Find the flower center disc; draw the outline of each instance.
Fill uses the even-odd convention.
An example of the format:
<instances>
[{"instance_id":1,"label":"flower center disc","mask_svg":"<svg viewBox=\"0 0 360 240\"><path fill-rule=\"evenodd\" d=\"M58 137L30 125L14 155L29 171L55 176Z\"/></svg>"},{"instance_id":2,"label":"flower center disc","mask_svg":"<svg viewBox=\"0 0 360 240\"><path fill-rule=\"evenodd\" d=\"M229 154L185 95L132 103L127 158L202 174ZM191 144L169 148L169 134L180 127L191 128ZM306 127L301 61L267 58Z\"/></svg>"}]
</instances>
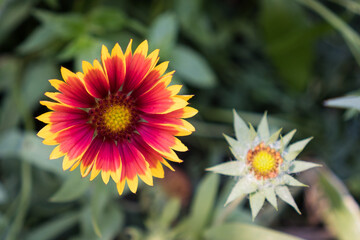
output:
<instances>
[{"instance_id":1,"label":"flower center disc","mask_svg":"<svg viewBox=\"0 0 360 240\"><path fill-rule=\"evenodd\" d=\"M254 173L257 178L258 179L264 178L262 179L272 178L276 177L278 174L278 167L283 161L283 160L279 152L278 152L274 149L265 146L264 143L261 143L253 149L248 151L247 158L247 162L250 167L250 170Z\"/></svg>"},{"instance_id":2,"label":"flower center disc","mask_svg":"<svg viewBox=\"0 0 360 240\"><path fill-rule=\"evenodd\" d=\"M91 121L96 128L98 134L102 136L110 138L115 140L119 140L129 138L134 131L137 123L139 119L137 112L134 106L134 101L130 97L120 94L112 95L108 98L99 101L96 107L90 110L89 113L91 117Z\"/></svg>"},{"instance_id":3,"label":"flower center disc","mask_svg":"<svg viewBox=\"0 0 360 240\"><path fill-rule=\"evenodd\" d=\"M131 122L131 120L132 116L130 111L126 106L120 105L112 105L114 106L110 106L102 116L105 125L110 131L115 132L120 132L127 128L127 127Z\"/></svg>"}]
</instances>

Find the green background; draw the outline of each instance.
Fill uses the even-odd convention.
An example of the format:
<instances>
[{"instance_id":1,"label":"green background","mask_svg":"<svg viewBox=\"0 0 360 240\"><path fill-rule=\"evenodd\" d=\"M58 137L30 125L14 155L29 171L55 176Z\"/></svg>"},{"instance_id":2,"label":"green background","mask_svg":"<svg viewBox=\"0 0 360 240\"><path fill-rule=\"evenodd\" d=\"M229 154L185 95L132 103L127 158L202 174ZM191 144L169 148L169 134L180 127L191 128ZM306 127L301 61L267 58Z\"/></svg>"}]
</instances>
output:
<instances>
[{"instance_id":1,"label":"green background","mask_svg":"<svg viewBox=\"0 0 360 240\"><path fill-rule=\"evenodd\" d=\"M360 198L360 160L359 153L360 121L356 111L332 109L324 106L324 100L348 94L359 95L360 81L360 50L359 25L360 2L353 0L257 0L252 1L230 0L156 0L127 1L105 0L0 0L0 239L178 239L292 239L287 235L283 235L276 230L308 239L356 239L360 224L360 215L357 203ZM160 49L160 62L170 60L169 70L176 70L173 83L185 85L181 93L196 95L190 101L192 106L199 110L199 114L189 121L197 128L195 134L180 139L190 148L188 152L179 154L184 163L176 166L176 173L167 172L164 180L155 181L155 188L142 185L135 196L127 191L119 198L114 184L103 185L100 178L92 182L81 178L78 169L73 172L62 172L61 160L47 160L53 147L45 146L35 134L45 125L34 118L47 110L38 103L45 98L44 91L54 91L47 80L60 77L60 65L75 71L81 71L81 61L99 59L102 43L111 49L117 41L125 49L130 39L134 40L134 47L147 38L151 50ZM315 136L301 155L301 159L323 164L324 168L297 176L301 180L312 187L304 190L296 188L291 189L303 215L299 215L285 204L280 204L278 213L267 203L253 223L246 200L228 216L225 222L218 223L224 211L223 205L234 181L230 178L207 174L204 169L224 161L233 159L222 134L234 135L232 109L236 109L245 120L257 126L264 111L268 111L270 125L275 129L282 127L285 134L296 127L295 140Z\"/></svg>"}]
</instances>

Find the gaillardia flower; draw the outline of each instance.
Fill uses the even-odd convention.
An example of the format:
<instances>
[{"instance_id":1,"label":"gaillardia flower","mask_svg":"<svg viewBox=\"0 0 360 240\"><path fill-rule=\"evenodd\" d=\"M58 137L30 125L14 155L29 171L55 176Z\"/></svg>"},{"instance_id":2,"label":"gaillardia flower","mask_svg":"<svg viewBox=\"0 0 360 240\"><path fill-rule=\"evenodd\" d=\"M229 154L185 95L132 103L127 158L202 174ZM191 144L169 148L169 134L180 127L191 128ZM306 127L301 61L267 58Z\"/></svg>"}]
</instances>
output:
<instances>
[{"instance_id":1,"label":"gaillardia flower","mask_svg":"<svg viewBox=\"0 0 360 240\"><path fill-rule=\"evenodd\" d=\"M291 174L301 172L320 165L295 159L311 139L310 138L288 145L296 130L294 130L284 136L280 136L281 128L270 136L270 132L266 115L265 113L256 132L250 123L249 128L234 110L234 124L236 140L230 137L225 135L226 139L230 145L230 149L235 157L236 161L230 161L207 169L213 172L237 177L237 181L230 194L225 204L226 205L238 198L243 197L249 194L250 205L254 219L262 207L266 198L277 210L277 204L276 195L284 201L293 207L299 214L300 212L287 186L306 186L291 176Z\"/></svg>"},{"instance_id":2,"label":"gaillardia flower","mask_svg":"<svg viewBox=\"0 0 360 240\"><path fill-rule=\"evenodd\" d=\"M118 193L122 194L126 181L131 191L135 193L138 186L138 176L148 185L153 185L153 177L164 178L163 164L173 170L167 161L182 162L174 151L187 151L187 147L175 136L183 136L191 134L195 129L191 124L183 119L194 116L198 110L188 106L188 100L193 96L187 95L177 95L182 86L178 85L169 86L174 72L164 74L168 66L168 61L157 65L159 50L154 51L148 55L148 43L144 40L133 53L131 40L124 54L117 43L110 54L105 46L102 47L101 56L102 65L98 60L94 60L93 65L84 61L82 65L83 72L74 73L65 68L61 67L61 73L64 80L50 80L51 85L59 92L48 92L44 94L55 101L41 101L40 103L48 107L52 111L39 115L38 119L47 124L37 135L44 139L43 143L49 145L57 145L50 155L50 159L56 159L64 156L63 163L63 170L73 170L80 165L80 170L83 177L89 174L92 181L101 171L102 180L106 183L112 178L117 185Z\"/></svg>"}]
</instances>

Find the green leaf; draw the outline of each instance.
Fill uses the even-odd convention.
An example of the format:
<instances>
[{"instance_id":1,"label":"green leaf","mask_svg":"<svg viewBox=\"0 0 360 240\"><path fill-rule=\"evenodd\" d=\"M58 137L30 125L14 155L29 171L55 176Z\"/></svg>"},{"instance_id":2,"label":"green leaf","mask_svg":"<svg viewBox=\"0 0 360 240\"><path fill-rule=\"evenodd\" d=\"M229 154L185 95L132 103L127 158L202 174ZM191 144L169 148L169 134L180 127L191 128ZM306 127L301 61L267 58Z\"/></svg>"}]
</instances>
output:
<instances>
[{"instance_id":1,"label":"green leaf","mask_svg":"<svg viewBox=\"0 0 360 240\"><path fill-rule=\"evenodd\" d=\"M81 35L69 43L60 54L58 57L62 60L69 60L74 58L78 59L78 62L76 62L78 70L82 70L82 61L80 57L77 56L79 55L90 55L86 57L85 61L90 61L92 64L92 60L96 58L100 60L100 56L101 46L102 44L92 37L87 35Z\"/></svg>"},{"instance_id":2,"label":"green leaf","mask_svg":"<svg viewBox=\"0 0 360 240\"><path fill-rule=\"evenodd\" d=\"M267 187L262 190L267 200L276 210L278 209L277 205L277 201L275 191L273 187Z\"/></svg>"},{"instance_id":3,"label":"green leaf","mask_svg":"<svg viewBox=\"0 0 360 240\"><path fill-rule=\"evenodd\" d=\"M193 50L185 46L176 46L172 54L173 54L172 65L182 79L188 84L195 87L202 88L213 88L216 84L216 77L214 73L211 68L203 57Z\"/></svg>"},{"instance_id":4,"label":"green leaf","mask_svg":"<svg viewBox=\"0 0 360 240\"><path fill-rule=\"evenodd\" d=\"M250 199L249 197L250 202L250 206L252 214L252 217L253 221L258 214L264 203L265 199L265 197L263 193L259 191L250 194Z\"/></svg>"},{"instance_id":5,"label":"green leaf","mask_svg":"<svg viewBox=\"0 0 360 240\"><path fill-rule=\"evenodd\" d=\"M3 204L7 202L9 198L8 199L8 194L6 190L3 185L3 184L0 183L0 204Z\"/></svg>"},{"instance_id":6,"label":"green leaf","mask_svg":"<svg viewBox=\"0 0 360 240\"><path fill-rule=\"evenodd\" d=\"M18 124L20 120L20 112L16 105L17 104L14 96L10 95L6 96L1 105L0 114L1 112L0 119L0 129L1 131L11 129L17 127Z\"/></svg>"},{"instance_id":7,"label":"green leaf","mask_svg":"<svg viewBox=\"0 0 360 240\"><path fill-rule=\"evenodd\" d=\"M9 130L3 132L0 136L0 157L3 158L7 158L13 156L19 156L17 155L21 147L24 138L23 134L20 130L16 129L7 129Z\"/></svg>"},{"instance_id":8,"label":"green leaf","mask_svg":"<svg viewBox=\"0 0 360 240\"><path fill-rule=\"evenodd\" d=\"M309 24L307 16L299 5L295 1L281 0L263 0L261 5L260 20L265 40L265 49L274 64L287 87L296 91L303 91L309 82L314 60L314 53L313 49L315 45L319 31Z\"/></svg>"},{"instance_id":9,"label":"green leaf","mask_svg":"<svg viewBox=\"0 0 360 240\"><path fill-rule=\"evenodd\" d=\"M124 214L118 203L119 202L110 202L112 203L106 205L99 219L98 220L99 228L101 231L101 239L104 240L111 240L116 239L116 238L122 230L125 221L124 220Z\"/></svg>"},{"instance_id":10,"label":"green leaf","mask_svg":"<svg viewBox=\"0 0 360 240\"><path fill-rule=\"evenodd\" d=\"M229 196L226 201L225 206L234 200L240 197L244 197L244 195L254 192L257 190L257 186L255 184L249 183L248 179L246 178L241 178L235 185L231 191L230 195Z\"/></svg>"},{"instance_id":11,"label":"green leaf","mask_svg":"<svg viewBox=\"0 0 360 240\"><path fill-rule=\"evenodd\" d=\"M240 176L243 172L245 168L246 167L244 162L242 161L229 161L215 166L210 168L206 169L208 171L212 171L212 172L226 175L235 176Z\"/></svg>"},{"instance_id":12,"label":"green leaf","mask_svg":"<svg viewBox=\"0 0 360 240\"><path fill-rule=\"evenodd\" d=\"M210 216L211 216L214 205L217 195L218 188L219 182L219 175L215 174L207 174L204 179L200 183L191 208L190 225L193 231L194 232L199 234L210 220Z\"/></svg>"},{"instance_id":13,"label":"green leaf","mask_svg":"<svg viewBox=\"0 0 360 240\"><path fill-rule=\"evenodd\" d=\"M28 1L18 0L16 1L10 1L8 2L9 4L4 3L1 7L0 22L0 43L2 43L7 37L11 36L11 31L12 31L29 15L31 8L35 1Z\"/></svg>"},{"instance_id":14,"label":"green leaf","mask_svg":"<svg viewBox=\"0 0 360 240\"><path fill-rule=\"evenodd\" d=\"M286 155L284 156L286 161L290 161L296 158L305 147L313 138L314 137L311 137L307 138L297 142L290 145L287 151L288 151Z\"/></svg>"},{"instance_id":15,"label":"green leaf","mask_svg":"<svg viewBox=\"0 0 360 240\"><path fill-rule=\"evenodd\" d=\"M124 27L126 23L126 19L127 20L125 15L120 9L116 8L107 7L99 6L100 7L93 8L89 14L89 21L88 25L90 29L90 31L99 35L106 34L107 32L116 31L121 31Z\"/></svg>"},{"instance_id":16,"label":"green leaf","mask_svg":"<svg viewBox=\"0 0 360 240\"><path fill-rule=\"evenodd\" d=\"M53 239L57 237L67 230L74 226L78 222L79 218L79 213L74 213L70 212L72 213L68 213L57 216L43 224L39 226L34 229L31 229L30 233L26 235L25 240L42 240Z\"/></svg>"},{"instance_id":17,"label":"green leaf","mask_svg":"<svg viewBox=\"0 0 360 240\"><path fill-rule=\"evenodd\" d=\"M326 226L333 231L337 239L343 239L348 240L357 239L360 234L360 221L359 206L355 199L351 195L345 185L341 180L336 177L332 172L328 171L321 171L319 182L320 199L316 203L321 203L326 202L326 204L318 204L317 208L319 208L321 214Z\"/></svg>"},{"instance_id":18,"label":"green leaf","mask_svg":"<svg viewBox=\"0 0 360 240\"><path fill-rule=\"evenodd\" d=\"M57 78L59 75L59 70L55 66L55 65L51 60L47 59L48 60L34 61L26 68L23 87L24 101L31 110L37 108L41 99L45 99L44 93L49 90L53 89L47 80Z\"/></svg>"},{"instance_id":19,"label":"green leaf","mask_svg":"<svg viewBox=\"0 0 360 240\"><path fill-rule=\"evenodd\" d=\"M309 186L307 185L306 185L297 180L291 176L287 174L285 174L284 176L283 174L281 181L282 183L290 186L307 187Z\"/></svg>"},{"instance_id":20,"label":"green leaf","mask_svg":"<svg viewBox=\"0 0 360 240\"><path fill-rule=\"evenodd\" d=\"M102 237L102 233L103 229L101 227L101 220L103 216L103 212L106 207L106 206L110 199L110 190L109 192L107 188L110 186L106 186L101 179L102 178L99 178L95 180L95 186L94 191L92 195L91 202L91 217L93 228L95 232L98 237Z\"/></svg>"},{"instance_id":21,"label":"green leaf","mask_svg":"<svg viewBox=\"0 0 360 240\"><path fill-rule=\"evenodd\" d=\"M105 203L105 207L101 203L102 207L100 213L96 220L98 230L94 229L93 216L93 209L92 211L93 206L88 206L94 203L92 202L84 206L82 213L80 222L81 234L81 240L92 239L100 239L99 235L95 231L101 232L101 240L111 240L116 238L123 229L124 221L124 213L121 207L117 201L110 201ZM106 185L105 188L109 188Z\"/></svg>"},{"instance_id":22,"label":"green leaf","mask_svg":"<svg viewBox=\"0 0 360 240\"><path fill-rule=\"evenodd\" d=\"M87 179L82 178L80 173L70 172L72 173L68 173L68 176L65 181L61 187L50 199L50 201L55 202L65 202L72 201L76 200L85 194L85 192L89 189L90 181Z\"/></svg>"},{"instance_id":23,"label":"green leaf","mask_svg":"<svg viewBox=\"0 0 360 240\"><path fill-rule=\"evenodd\" d=\"M297 160L293 161L292 161L290 166L289 169L289 173L296 173L300 172L316 167L321 167L321 165L320 164L316 164L311 162L308 162Z\"/></svg>"},{"instance_id":24,"label":"green leaf","mask_svg":"<svg viewBox=\"0 0 360 240\"><path fill-rule=\"evenodd\" d=\"M249 129L247 125L243 120L237 113L234 108L233 112L234 118L234 125L235 133L236 137L239 142L248 142L250 137Z\"/></svg>"},{"instance_id":25,"label":"green leaf","mask_svg":"<svg viewBox=\"0 0 360 240\"><path fill-rule=\"evenodd\" d=\"M358 33L339 17L331 11L318 1L306 0L297 0L298 2L311 9L317 13L321 16L330 24L337 30L339 31L345 40L345 41L348 45L353 55L357 61L360 66L360 37Z\"/></svg>"},{"instance_id":26,"label":"green leaf","mask_svg":"<svg viewBox=\"0 0 360 240\"><path fill-rule=\"evenodd\" d=\"M148 41L149 39L149 44L152 49L160 49L161 56L168 57L175 45L177 39L178 29L178 23L176 18L174 14L168 12L162 14L157 17L150 27Z\"/></svg>"},{"instance_id":27,"label":"green leaf","mask_svg":"<svg viewBox=\"0 0 360 240\"><path fill-rule=\"evenodd\" d=\"M77 36L81 35L85 33L87 24L84 24L84 18L80 14L74 13L68 13L56 14L53 12L38 9L34 11L34 14L37 19L41 21L44 25L48 25L52 27L58 37L65 39L71 39Z\"/></svg>"},{"instance_id":28,"label":"green leaf","mask_svg":"<svg viewBox=\"0 0 360 240\"><path fill-rule=\"evenodd\" d=\"M172 199L168 201L164 207L164 208L160 217L160 218L159 222L163 229L168 229L169 227L179 214L179 213L181 209L181 203L179 198L172 198Z\"/></svg>"},{"instance_id":29,"label":"green leaf","mask_svg":"<svg viewBox=\"0 0 360 240\"><path fill-rule=\"evenodd\" d=\"M73 55L75 58L75 67L76 71L81 71L82 69L82 63L83 61L87 61L92 63L94 59L100 59L101 48L103 44L103 41L84 35L86 36L80 36L77 42L73 42L72 45L69 45L67 50L70 52L77 53ZM76 48L79 47L78 49Z\"/></svg>"},{"instance_id":30,"label":"green leaf","mask_svg":"<svg viewBox=\"0 0 360 240\"><path fill-rule=\"evenodd\" d=\"M41 139L34 134L36 133L25 133L21 143L20 149L18 153L19 153L22 160L26 161L39 168L48 171L55 173L59 175L63 175L64 173L61 166L61 161L57 160L49 160L49 156L53 149L53 146L44 145Z\"/></svg>"},{"instance_id":31,"label":"green leaf","mask_svg":"<svg viewBox=\"0 0 360 240\"><path fill-rule=\"evenodd\" d=\"M0 59L0 74L1 78L0 85L0 90L10 90L14 85L16 76L19 70L19 60L14 57L10 56L1 56Z\"/></svg>"},{"instance_id":32,"label":"green leaf","mask_svg":"<svg viewBox=\"0 0 360 240\"><path fill-rule=\"evenodd\" d=\"M57 33L54 30L52 26L48 25L42 25L33 31L26 39L26 40L19 45L16 50L22 54L28 54L36 52L38 52L44 48L48 47L49 44L55 41L59 41Z\"/></svg>"},{"instance_id":33,"label":"green leaf","mask_svg":"<svg viewBox=\"0 0 360 240\"><path fill-rule=\"evenodd\" d=\"M359 111L360 111L360 97L358 96L344 96L346 97L341 97L325 101L324 105L328 107L347 108L355 109Z\"/></svg>"},{"instance_id":34,"label":"green leaf","mask_svg":"<svg viewBox=\"0 0 360 240\"><path fill-rule=\"evenodd\" d=\"M208 240L240 240L238 239L245 240L261 239L276 240L301 240L301 239L293 236L272 230L262 227L248 224L238 223L226 223L219 226L214 226L209 229L205 232L205 238Z\"/></svg>"},{"instance_id":35,"label":"green leaf","mask_svg":"<svg viewBox=\"0 0 360 240\"><path fill-rule=\"evenodd\" d=\"M257 131L259 136L261 140L267 142L270 136L270 135L268 123L267 118L267 113L265 112L258 126Z\"/></svg>"},{"instance_id":36,"label":"green leaf","mask_svg":"<svg viewBox=\"0 0 360 240\"><path fill-rule=\"evenodd\" d=\"M278 186L280 187L276 187L275 191L278 196L284 201L294 208L300 215L301 213L298 208L288 188L289 187L283 186Z\"/></svg>"}]
</instances>

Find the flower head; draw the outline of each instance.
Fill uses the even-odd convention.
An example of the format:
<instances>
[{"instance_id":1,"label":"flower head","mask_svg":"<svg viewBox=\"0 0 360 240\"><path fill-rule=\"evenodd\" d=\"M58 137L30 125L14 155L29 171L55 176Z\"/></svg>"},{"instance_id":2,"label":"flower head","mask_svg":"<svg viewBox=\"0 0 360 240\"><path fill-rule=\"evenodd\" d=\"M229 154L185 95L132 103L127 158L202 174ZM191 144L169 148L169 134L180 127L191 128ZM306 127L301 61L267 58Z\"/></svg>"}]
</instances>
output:
<instances>
[{"instance_id":1,"label":"flower head","mask_svg":"<svg viewBox=\"0 0 360 240\"><path fill-rule=\"evenodd\" d=\"M131 40L124 54L120 47L117 43L110 53L104 45L101 52L101 63L95 59L93 64L83 61L83 72L74 73L62 67L61 72L64 81L58 80L50 80L51 85L59 92L48 92L44 94L55 101L41 101L40 103L48 107L51 111L41 115L37 118L47 124L44 128L39 131L38 136L44 138L43 144L56 145L50 156L50 160L63 157L63 170L73 170L80 165L80 170L83 177L90 175L91 181L101 172L102 179L106 184L112 178L117 185L118 193L122 194L126 181L131 191L135 193L138 186L138 176L149 185L153 184L153 177L163 178L164 174L162 164L173 170L167 161L182 162L174 151L187 151L186 147L176 136L190 135L195 129L191 124L183 119L194 116L198 110L188 106L188 100L193 96L185 95L177 95L182 86L178 85L169 86L174 72L164 74L168 65L168 61L157 65L159 49L154 51L148 55L148 43L144 40L133 53Z\"/></svg>"},{"instance_id":2,"label":"flower head","mask_svg":"<svg viewBox=\"0 0 360 240\"><path fill-rule=\"evenodd\" d=\"M306 186L291 176L291 174L301 172L314 167L318 167L318 164L303 161L295 159L311 139L309 138L303 140L289 145L289 143L296 131L294 130L284 136L280 136L281 129L270 135L266 113L263 117L256 132L250 123L249 128L234 110L234 125L237 140L225 135L226 139L230 145L230 149L237 160L221 164L208 169L213 172L238 177L237 181L228 198L225 205L242 196L249 194L250 205L254 219L263 205L266 198L277 210L277 203L276 196L278 196L294 208L299 214L300 212L287 186Z\"/></svg>"}]
</instances>

